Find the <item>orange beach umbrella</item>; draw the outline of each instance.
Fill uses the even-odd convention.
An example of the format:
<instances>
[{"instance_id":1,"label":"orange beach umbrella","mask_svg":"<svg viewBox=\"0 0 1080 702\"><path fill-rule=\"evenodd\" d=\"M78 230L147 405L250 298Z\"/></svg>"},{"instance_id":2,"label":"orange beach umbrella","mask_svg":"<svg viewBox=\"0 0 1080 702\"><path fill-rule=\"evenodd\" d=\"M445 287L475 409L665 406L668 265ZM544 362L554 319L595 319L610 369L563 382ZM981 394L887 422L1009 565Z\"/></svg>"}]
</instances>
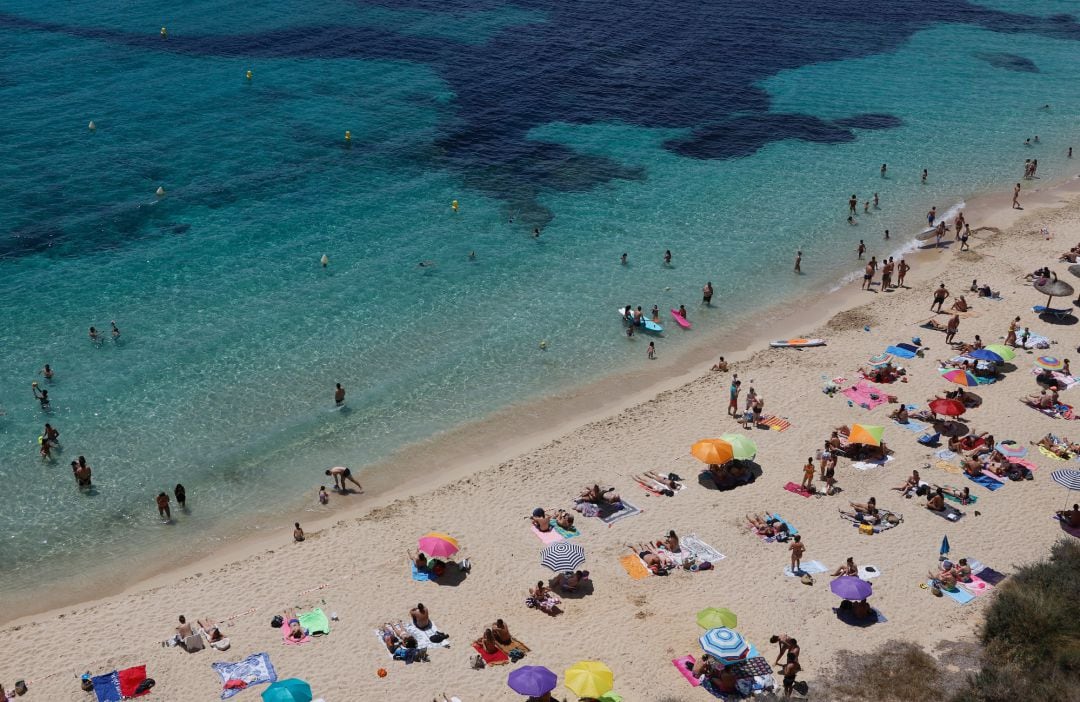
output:
<instances>
[{"instance_id":1,"label":"orange beach umbrella","mask_svg":"<svg viewBox=\"0 0 1080 702\"><path fill-rule=\"evenodd\" d=\"M704 439L693 444L690 451L692 455L700 461L707 464L724 464L734 460L734 449L730 443L721 439Z\"/></svg>"},{"instance_id":2,"label":"orange beach umbrella","mask_svg":"<svg viewBox=\"0 0 1080 702\"><path fill-rule=\"evenodd\" d=\"M853 424L849 437L849 443L854 443L873 446L880 446L883 437L884 427L871 425Z\"/></svg>"}]
</instances>

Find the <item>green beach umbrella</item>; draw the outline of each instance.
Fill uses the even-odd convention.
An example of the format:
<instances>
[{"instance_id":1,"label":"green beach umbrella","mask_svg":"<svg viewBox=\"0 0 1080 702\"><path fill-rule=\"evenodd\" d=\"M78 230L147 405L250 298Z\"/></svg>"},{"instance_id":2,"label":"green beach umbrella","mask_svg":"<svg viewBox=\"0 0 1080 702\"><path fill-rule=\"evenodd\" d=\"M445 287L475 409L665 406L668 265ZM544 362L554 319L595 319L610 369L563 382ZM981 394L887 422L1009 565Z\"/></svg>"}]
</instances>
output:
<instances>
[{"instance_id":1,"label":"green beach umbrella","mask_svg":"<svg viewBox=\"0 0 1080 702\"><path fill-rule=\"evenodd\" d=\"M291 678L272 683L262 694L262 702L311 702L313 698L310 686L307 682L296 678Z\"/></svg>"},{"instance_id":2,"label":"green beach umbrella","mask_svg":"<svg viewBox=\"0 0 1080 702\"><path fill-rule=\"evenodd\" d=\"M756 456L757 446L752 440L741 434L723 434L720 438L728 443L732 446L734 458L738 460L748 460L752 459Z\"/></svg>"},{"instance_id":3,"label":"green beach umbrella","mask_svg":"<svg viewBox=\"0 0 1080 702\"><path fill-rule=\"evenodd\" d=\"M988 350L1000 356L1006 362L1012 361L1016 355L1012 349L1002 344L991 344L984 347Z\"/></svg>"},{"instance_id":4,"label":"green beach umbrella","mask_svg":"<svg viewBox=\"0 0 1080 702\"><path fill-rule=\"evenodd\" d=\"M735 628L737 625L737 616L729 610L724 608L715 608L711 607L703 610L698 613L696 619L699 626L706 630L724 627L729 628Z\"/></svg>"}]
</instances>

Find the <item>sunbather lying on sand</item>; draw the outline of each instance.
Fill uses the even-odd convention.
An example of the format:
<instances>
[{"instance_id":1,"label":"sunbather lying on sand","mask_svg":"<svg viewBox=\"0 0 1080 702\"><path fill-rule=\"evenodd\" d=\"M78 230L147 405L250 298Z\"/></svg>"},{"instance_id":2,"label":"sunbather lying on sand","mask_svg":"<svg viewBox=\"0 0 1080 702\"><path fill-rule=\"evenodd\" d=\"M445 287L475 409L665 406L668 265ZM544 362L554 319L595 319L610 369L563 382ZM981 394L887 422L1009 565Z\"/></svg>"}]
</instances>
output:
<instances>
[{"instance_id":1,"label":"sunbather lying on sand","mask_svg":"<svg viewBox=\"0 0 1080 702\"><path fill-rule=\"evenodd\" d=\"M867 503L860 503L848 502L851 508L857 511L867 513L877 511L876 504L876 497L870 497Z\"/></svg>"},{"instance_id":2,"label":"sunbather lying on sand","mask_svg":"<svg viewBox=\"0 0 1080 702\"><path fill-rule=\"evenodd\" d=\"M777 520L769 519L763 519L759 514L747 515L746 518L757 534L764 536L782 536L786 537L788 533L788 528L785 523Z\"/></svg>"},{"instance_id":3,"label":"sunbather lying on sand","mask_svg":"<svg viewBox=\"0 0 1080 702\"><path fill-rule=\"evenodd\" d=\"M597 483L586 488L579 497L577 501L590 502L596 504L606 503L610 504L614 504L621 501L619 494L611 487L601 489Z\"/></svg>"},{"instance_id":4,"label":"sunbather lying on sand","mask_svg":"<svg viewBox=\"0 0 1080 702\"><path fill-rule=\"evenodd\" d=\"M556 525L564 530L571 531L575 530L574 523L574 517L572 513L561 509L556 512L555 521L556 519Z\"/></svg>"},{"instance_id":5,"label":"sunbather lying on sand","mask_svg":"<svg viewBox=\"0 0 1080 702\"><path fill-rule=\"evenodd\" d=\"M962 505L967 505L970 501L970 491L968 487L966 487L959 489L949 486L941 486L933 485L932 489L941 491L944 495L950 495L959 499Z\"/></svg>"},{"instance_id":6,"label":"sunbather lying on sand","mask_svg":"<svg viewBox=\"0 0 1080 702\"><path fill-rule=\"evenodd\" d=\"M920 324L919 326L940 331L947 331L947 325L943 324L932 318Z\"/></svg>"},{"instance_id":7,"label":"sunbather lying on sand","mask_svg":"<svg viewBox=\"0 0 1080 702\"><path fill-rule=\"evenodd\" d=\"M1080 444L1074 443L1063 437L1059 438L1049 433L1038 441L1033 443L1050 451L1060 458L1069 459L1073 453L1080 453Z\"/></svg>"},{"instance_id":8,"label":"sunbather lying on sand","mask_svg":"<svg viewBox=\"0 0 1080 702\"><path fill-rule=\"evenodd\" d=\"M666 553L657 549L653 545L646 543L647 544L626 545L632 552L636 553L650 570L655 573L661 571L665 572L673 568L677 565L673 558Z\"/></svg>"},{"instance_id":9,"label":"sunbather lying on sand","mask_svg":"<svg viewBox=\"0 0 1080 702\"><path fill-rule=\"evenodd\" d=\"M972 477L977 477L982 474L983 464L978 458L973 457L969 457L962 460L961 467L963 472Z\"/></svg>"},{"instance_id":10,"label":"sunbather lying on sand","mask_svg":"<svg viewBox=\"0 0 1080 702\"><path fill-rule=\"evenodd\" d=\"M903 495L918 488L921 479L918 470L913 470L911 476L909 476L901 486L891 488L894 490L900 491Z\"/></svg>"},{"instance_id":11,"label":"sunbather lying on sand","mask_svg":"<svg viewBox=\"0 0 1080 702\"><path fill-rule=\"evenodd\" d=\"M197 620L197 623L208 642L213 644L221 641L226 638L215 621L211 619L204 620Z\"/></svg>"},{"instance_id":12,"label":"sunbather lying on sand","mask_svg":"<svg viewBox=\"0 0 1080 702\"><path fill-rule=\"evenodd\" d=\"M1024 402L1034 407L1041 409L1053 409L1058 403L1058 394L1056 390L1043 390L1038 394L1031 394L1022 399Z\"/></svg>"},{"instance_id":13,"label":"sunbather lying on sand","mask_svg":"<svg viewBox=\"0 0 1080 702\"><path fill-rule=\"evenodd\" d=\"M404 661L408 663L428 660L426 649L419 649L417 640L407 632L402 624L399 622L395 624L390 623L384 624L379 630L387 649L395 659Z\"/></svg>"},{"instance_id":14,"label":"sunbather lying on sand","mask_svg":"<svg viewBox=\"0 0 1080 702\"><path fill-rule=\"evenodd\" d=\"M303 639L309 633L301 625L295 609L290 608L284 611L285 626L289 627L288 637L297 640Z\"/></svg>"},{"instance_id":15,"label":"sunbather lying on sand","mask_svg":"<svg viewBox=\"0 0 1080 702\"><path fill-rule=\"evenodd\" d=\"M674 485L676 486L679 484L674 481L666 479L662 482L659 480L652 478L647 473L643 475L632 475L631 477L642 486L654 492L664 494L668 496L673 496L675 488L670 486Z\"/></svg>"},{"instance_id":16,"label":"sunbather lying on sand","mask_svg":"<svg viewBox=\"0 0 1080 702\"><path fill-rule=\"evenodd\" d=\"M661 475L652 470L643 472L644 477L648 479L656 482L672 490L676 490L681 487L681 483L673 473L666 476Z\"/></svg>"},{"instance_id":17,"label":"sunbather lying on sand","mask_svg":"<svg viewBox=\"0 0 1080 702\"><path fill-rule=\"evenodd\" d=\"M892 364L888 363L878 367L866 368L860 368L859 371L861 375L868 380L879 383L891 383L896 381L900 376L904 374L904 370L894 367Z\"/></svg>"},{"instance_id":18,"label":"sunbather lying on sand","mask_svg":"<svg viewBox=\"0 0 1080 702\"><path fill-rule=\"evenodd\" d=\"M856 511L850 512L838 510L842 515L860 523L875 525L881 522L879 511L875 507L872 511L866 512Z\"/></svg>"}]
</instances>

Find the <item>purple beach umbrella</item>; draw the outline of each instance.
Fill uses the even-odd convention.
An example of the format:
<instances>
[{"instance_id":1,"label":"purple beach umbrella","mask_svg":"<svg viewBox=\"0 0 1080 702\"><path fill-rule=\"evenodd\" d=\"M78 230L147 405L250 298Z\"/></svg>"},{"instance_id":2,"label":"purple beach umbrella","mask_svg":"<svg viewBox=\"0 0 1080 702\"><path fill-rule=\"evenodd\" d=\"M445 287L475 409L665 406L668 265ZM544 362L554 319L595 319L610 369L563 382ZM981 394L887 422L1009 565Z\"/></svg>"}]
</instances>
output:
<instances>
[{"instance_id":1,"label":"purple beach umbrella","mask_svg":"<svg viewBox=\"0 0 1080 702\"><path fill-rule=\"evenodd\" d=\"M872 595L872 587L870 583L855 576L842 576L836 578L831 582L830 587L831 591L836 595L849 600L863 600Z\"/></svg>"},{"instance_id":2,"label":"purple beach umbrella","mask_svg":"<svg viewBox=\"0 0 1080 702\"><path fill-rule=\"evenodd\" d=\"M557 674L542 666L522 666L509 673L508 682L509 687L519 694L530 697L539 697L553 690L557 685Z\"/></svg>"}]
</instances>

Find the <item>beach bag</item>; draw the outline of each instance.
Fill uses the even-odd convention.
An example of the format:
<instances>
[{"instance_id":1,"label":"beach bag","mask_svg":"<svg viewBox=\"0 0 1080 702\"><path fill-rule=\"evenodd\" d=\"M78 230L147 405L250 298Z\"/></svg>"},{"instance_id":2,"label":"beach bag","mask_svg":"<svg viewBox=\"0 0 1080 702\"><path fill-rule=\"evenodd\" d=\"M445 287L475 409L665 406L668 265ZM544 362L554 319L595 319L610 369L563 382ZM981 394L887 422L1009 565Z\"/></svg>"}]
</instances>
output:
<instances>
[{"instance_id":1,"label":"beach bag","mask_svg":"<svg viewBox=\"0 0 1080 702\"><path fill-rule=\"evenodd\" d=\"M470 657L470 667L475 670L480 670L485 668L486 664L482 657L478 654L477 654Z\"/></svg>"},{"instance_id":2,"label":"beach bag","mask_svg":"<svg viewBox=\"0 0 1080 702\"><path fill-rule=\"evenodd\" d=\"M135 691L135 696L143 694L149 691L156 685L156 681L151 678L146 678L138 685Z\"/></svg>"},{"instance_id":3,"label":"beach bag","mask_svg":"<svg viewBox=\"0 0 1080 702\"><path fill-rule=\"evenodd\" d=\"M450 637L449 635L441 631L429 636L429 640L434 643L440 643Z\"/></svg>"},{"instance_id":4,"label":"beach bag","mask_svg":"<svg viewBox=\"0 0 1080 702\"><path fill-rule=\"evenodd\" d=\"M814 585L814 580L809 573L804 573L801 577L801 582L805 585Z\"/></svg>"},{"instance_id":5,"label":"beach bag","mask_svg":"<svg viewBox=\"0 0 1080 702\"><path fill-rule=\"evenodd\" d=\"M459 566L459 570L464 573L468 574L471 570L472 566L471 565L471 560L467 558L462 560Z\"/></svg>"},{"instance_id":6,"label":"beach bag","mask_svg":"<svg viewBox=\"0 0 1080 702\"><path fill-rule=\"evenodd\" d=\"M271 627L276 628L281 628L284 623L283 617L280 615L275 615L272 619L270 623Z\"/></svg>"},{"instance_id":7,"label":"beach bag","mask_svg":"<svg viewBox=\"0 0 1080 702\"><path fill-rule=\"evenodd\" d=\"M931 589L931 593L936 597L941 597L944 595L943 594L940 588L934 585Z\"/></svg>"},{"instance_id":8,"label":"beach bag","mask_svg":"<svg viewBox=\"0 0 1080 702\"><path fill-rule=\"evenodd\" d=\"M872 525L868 524L859 524L859 532L862 534L871 535L874 533L874 529Z\"/></svg>"}]
</instances>

